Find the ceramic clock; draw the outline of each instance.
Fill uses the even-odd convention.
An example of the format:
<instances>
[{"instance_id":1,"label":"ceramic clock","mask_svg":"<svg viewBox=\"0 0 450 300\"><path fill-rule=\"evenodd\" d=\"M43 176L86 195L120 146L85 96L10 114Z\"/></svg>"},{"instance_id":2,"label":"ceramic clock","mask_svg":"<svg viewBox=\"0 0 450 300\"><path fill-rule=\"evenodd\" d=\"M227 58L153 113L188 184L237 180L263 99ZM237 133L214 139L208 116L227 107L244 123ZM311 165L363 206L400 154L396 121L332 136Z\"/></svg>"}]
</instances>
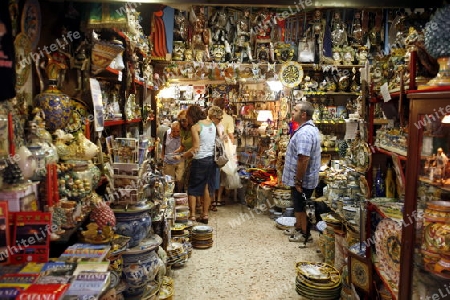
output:
<instances>
[{"instance_id":1,"label":"ceramic clock","mask_svg":"<svg viewBox=\"0 0 450 300\"><path fill-rule=\"evenodd\" d=\"M293 87L298 86L302 80L304 75L302 67L299 63L295 62L290 62L283 64L280 70L279 78L283 85L283 86L292 88Z\"/></svg>"}]
</instances>

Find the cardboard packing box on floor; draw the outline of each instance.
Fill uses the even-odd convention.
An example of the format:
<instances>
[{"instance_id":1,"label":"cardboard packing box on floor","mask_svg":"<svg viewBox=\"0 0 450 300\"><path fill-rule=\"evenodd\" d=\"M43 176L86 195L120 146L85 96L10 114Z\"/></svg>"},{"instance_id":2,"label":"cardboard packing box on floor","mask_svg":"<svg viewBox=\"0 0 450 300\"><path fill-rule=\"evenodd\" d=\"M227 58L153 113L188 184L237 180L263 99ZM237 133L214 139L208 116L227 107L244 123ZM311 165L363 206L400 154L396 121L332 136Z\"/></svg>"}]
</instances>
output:
<instances>
[{"instance_id":1,"label":"cardboard packing box on floor","mask_svg":"<svg viewBox=\"0 0 450 300\"><path fill-rule=\"evenodd\" d=\"M38 195L38 182L33 182L31 183L26 183L18 185L4 186L2 187L2 191L0 191L0 200L7 201L8 203L8 210L11 212L18 212L37 211L39 210Z\"/></svg>"}]
</instances>

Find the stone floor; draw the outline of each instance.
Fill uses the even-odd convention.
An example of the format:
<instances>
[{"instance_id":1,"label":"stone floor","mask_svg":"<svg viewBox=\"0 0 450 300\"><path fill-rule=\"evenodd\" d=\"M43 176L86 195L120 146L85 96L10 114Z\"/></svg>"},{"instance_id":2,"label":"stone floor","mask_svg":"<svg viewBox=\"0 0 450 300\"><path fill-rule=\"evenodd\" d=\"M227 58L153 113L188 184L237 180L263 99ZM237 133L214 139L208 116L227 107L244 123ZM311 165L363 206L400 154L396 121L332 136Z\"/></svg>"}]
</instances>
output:
<instances>
[{"instance_id":1,"label":"stone floor","mask_svg":"<svg viewBox=\"0 0 450 300\"><path fill-rule=\"evenodd\" d=\"M209 213L209 224L213 229L214 245L208 249L193 249L192 256L183 268L173 269L172 273L175 291L173 299L178 300L202 300L225 299L254 300L273 300L304 299L296 293L294 283L296 274L295 267L297 261L322 261L316 253L318 238L317 232L312 232L314 243L308 243L308 248L304 249L299 248L299 243L289 242L287 236L275 226L275 222L269 218L268 214L258 214L255 210L239 204L231 204L218 207L218 211Z\"/></svg>"}]
</instances>

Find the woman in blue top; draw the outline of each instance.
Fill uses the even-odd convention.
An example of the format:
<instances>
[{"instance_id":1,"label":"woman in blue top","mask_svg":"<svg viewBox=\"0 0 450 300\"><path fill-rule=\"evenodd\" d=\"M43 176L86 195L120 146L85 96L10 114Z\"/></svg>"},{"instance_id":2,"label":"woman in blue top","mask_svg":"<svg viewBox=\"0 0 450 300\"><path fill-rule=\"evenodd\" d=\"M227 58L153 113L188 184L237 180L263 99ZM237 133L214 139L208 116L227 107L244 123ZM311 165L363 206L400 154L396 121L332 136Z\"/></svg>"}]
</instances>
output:
<instances>
[{"instance_id":1,"label":"woman in blue top","mask_svg":"<svg viewBox=\"0 0 450 300\"><path fill-rule=\"evenodd\" d=\"M188 108L186 116L189 124L192 124L191 130L192 136L192 147L183 154L181 158L186 159L192 157L192 161L188 187L188 194L190 213L190 220L196 220L195 216L196 206L196 197L201 197L202 201L202 215L198 221L208 224L208 211L211 204L211 197L215 188L215 170L214 153L216 132L216 128L213 122L208 119L206 115L199 106L193 105Z\"/></svg>"}]
</instances>

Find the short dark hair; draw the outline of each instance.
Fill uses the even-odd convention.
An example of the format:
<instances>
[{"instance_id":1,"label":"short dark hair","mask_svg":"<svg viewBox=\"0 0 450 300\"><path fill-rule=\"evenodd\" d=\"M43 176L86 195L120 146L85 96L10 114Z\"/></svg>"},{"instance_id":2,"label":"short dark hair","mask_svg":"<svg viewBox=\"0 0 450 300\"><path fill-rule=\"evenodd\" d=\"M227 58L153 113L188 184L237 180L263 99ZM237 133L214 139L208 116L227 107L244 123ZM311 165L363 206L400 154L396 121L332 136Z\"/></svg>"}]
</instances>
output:
<instances>
[{"instance_id":1,"label":"short dark hair","mask_svg":"<svg viewBox=\"0 0 450 300\"><path fill-rule=\"evenodd\" d=\"M225 108L226 104L226 102L224 98L217 98L213 100L213 105L216 106L220 107L223 110Z\"/></svg>"},{"instance_id":2,"label":"short dark hair","mask_svg":"<svg viewBox=\"0 0 450 300\"><path fill-rule=\"evenodd\" d=\"M312 103L306 101L302 101L297 104L300 105L300 108L302 112L303 110L310 119L313 115L315 110L313 105L312 104Z\"/></svg>"}]
</instances>

